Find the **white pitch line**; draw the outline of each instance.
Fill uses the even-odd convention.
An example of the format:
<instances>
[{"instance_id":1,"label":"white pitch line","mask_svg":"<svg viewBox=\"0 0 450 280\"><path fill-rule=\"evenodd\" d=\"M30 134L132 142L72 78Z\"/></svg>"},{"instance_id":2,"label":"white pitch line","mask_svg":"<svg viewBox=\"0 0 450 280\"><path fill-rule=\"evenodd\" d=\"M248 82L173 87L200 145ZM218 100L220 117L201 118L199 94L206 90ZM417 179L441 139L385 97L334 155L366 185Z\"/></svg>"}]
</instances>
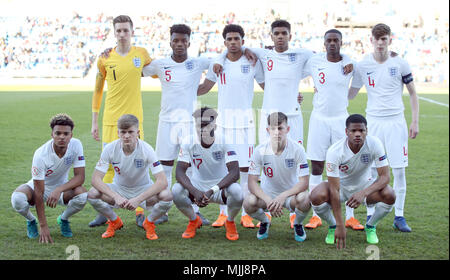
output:
<instances>
[{"instance_id":1,"label":"white pitch line","mask_svg":"<svg viewBox=\"0 0 450 280\"><path fill-rule=\"evenodd\" d=\"M425 101L439 105L449 108L449 105L444 103L438 102L434 100L428 98L422 97L419 96L418 98Z\"/></svg>"}]
</instances>

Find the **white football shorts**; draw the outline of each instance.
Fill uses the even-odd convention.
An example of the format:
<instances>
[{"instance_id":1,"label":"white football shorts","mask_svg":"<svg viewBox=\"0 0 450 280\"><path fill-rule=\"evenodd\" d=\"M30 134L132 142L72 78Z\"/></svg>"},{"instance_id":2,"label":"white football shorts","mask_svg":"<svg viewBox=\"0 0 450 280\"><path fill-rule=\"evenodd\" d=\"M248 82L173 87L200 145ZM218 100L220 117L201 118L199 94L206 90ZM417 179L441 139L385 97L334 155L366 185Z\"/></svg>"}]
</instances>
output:
<instances>
[{"instance_id":1,"label":"white football shorts","mask_svg":"<svg viewBox=\"0 0 450 280\"><path fill-rule=\"evenodd\" d=\"M379 137L385 148L390 167L393 168L403 168L408 166L408 127L403 114L395 116L387 117L379 117L367 116L368 128L368 135Z\"/></svg>"},{"instance_id":2,"label":"white football shorts","mask_svg":"<svg viewBox=\"0 0 450 280\"><path fill-rule=\"evenodd\" d=\"M220 139L224 143L234 147L235 151L237 154L239 163L239 167L250 167L250 160L252 156L255 143L255 127L241 128L227 128L217 125L217 138Z\"/></svg>"},{"instance_id":3,"label":"white football shorts","mask_svg":"<svg viewBox=\"0 0 450 280\"><path fill-rule=\"evenodd\" d=\"M180 123L160 121L158 122L158 127L156 143L156 153L159 160L165 161L169 161L177 159L179 152L181 142L183 138L194 134L194 127L193 122L178 122Z\"/></svg>"},{"instance_id":4,"label":"white football shorts","mask_svg":"<svg viewBox=\"0 0 450 280\"><path fill-rule=\"evenodd\" d=\"M334 143L342 138L346 136L345 131L345 122L348 116L349 115L345 115L338 117L334 118L324 117L317 113L313 111L310 118L307 142L307 159L317 161L325 161L328 148Z\"/></svg>"}]
</instances>

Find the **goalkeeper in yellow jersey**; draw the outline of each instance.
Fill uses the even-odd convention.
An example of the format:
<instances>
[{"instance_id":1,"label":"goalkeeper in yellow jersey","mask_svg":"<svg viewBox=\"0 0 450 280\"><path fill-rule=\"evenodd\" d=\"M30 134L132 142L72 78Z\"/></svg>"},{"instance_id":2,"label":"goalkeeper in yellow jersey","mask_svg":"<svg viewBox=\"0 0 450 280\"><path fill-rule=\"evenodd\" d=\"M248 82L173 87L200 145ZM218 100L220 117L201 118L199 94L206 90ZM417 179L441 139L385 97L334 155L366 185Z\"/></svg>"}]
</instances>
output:
<instances>
[{"instance_id":1,"label":"goalkeeper in yellow jersey","mask_svg":"<svg viewBox=\"0 0 450 280\"><path fill-rule=\"evenodd\" d=\"M117 40L117 44L108 57L99 57L97 65L98 69L96 80L95 88L92 100L92 125L91 132L92 136L95 140L100 141L99 132L98 117L101 106L105 79L107 83L107 92L104 105L101 140L103 147L108 143L118 139L117 119L124 114L134 114L139 120L140 139L144 139L143 122L143 110L141 90L141 78L142 68L147 65L152 61L146 49L134 46L130 43L134 33L133 28L133 23L130 17L125 15L120 15L113 19L114 34ZM106 223L107 218L99 214L94 220L89 223L90 227L98 226ZM145 218L142 207L136 208L136 223L142 227L142 223ZM111 164L103 180L106 183L112 183L114 175L114 171Z\"/></svg>"}]
</instances>

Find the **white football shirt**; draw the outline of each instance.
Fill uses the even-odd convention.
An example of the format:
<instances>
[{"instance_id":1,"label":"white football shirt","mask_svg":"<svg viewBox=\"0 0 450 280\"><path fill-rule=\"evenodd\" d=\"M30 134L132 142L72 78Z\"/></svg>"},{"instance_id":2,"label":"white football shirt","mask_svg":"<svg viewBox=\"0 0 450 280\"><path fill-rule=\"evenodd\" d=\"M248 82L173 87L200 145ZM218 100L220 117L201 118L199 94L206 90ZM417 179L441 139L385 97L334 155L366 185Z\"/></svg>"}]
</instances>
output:
<instances>
[{"instance_id":1,"label":"white football shirt","mask_svg":"<svg viewBox=\"0 0 450 280\"><path fill-rule=\"evenodd\" d=\"M317 93L314 94L313 101L313 112L325 117L339 117L348 115L347 109L348 105L348 92L350 81L353 75L353 72L345 75L343 70L344 66L351 63L355 66L355 62L351 61L344 63L344 59L336 63L328 61L326 53L320 53L312 56L305 65L305 74L312 76Z\"/></svg>"},{"instance_id":2,"label":"white football shirt","mask_svg":"<svg viewBox=\"0 0 450 280\"><path fill-rule=\"evenodd\" d=\"M160 59L154 60L148 65L143 68L143 76L150 76L157 75L160 80L162 89L161 104L161 110L159 116L160 120L168 122L188 122L192 121L192 114L196 106L197 98L197 91L203 71L208 69L210 62L209 58L203 57L193 58L189 57L186 61L179 63L175 62L171 57Z\"/></svg>"},{"instance_id":3,"label":"white football shirt","mask_svg":"<svg viewBox=\"0 0 450 280\"><path fill-rule=\"evenodd\" d=\"M281 155L275 155L272 149L270 141L267 141L257 146L250 163L249 174L259 176L262 169L263 173L261 177L261 187L264 192L273 198L277 196L281 193L291 188L299 182L299 177L301 177L309 175L309 169L306 154L303 146L289 138L288 137L286 146Z\"/></svg>"},{"instance_id":4,"label":"white football shirt","mask_svg":"<svg viewBox=\"0 0 450 280\"><path fill-rule=\"evenodd\" d=\"M343 138L335 143L327 150L326 161L327 177L339 177L340 179L341 188L344 188L350 192L357 189L366 183L371 177L371 171L372 163L375 163L376 168L387 166L388 164L387 156L382 143L377 137L373 136L367 135L364 144L358 153L354 154L348 146L348 137Z\"/></svg>"},{"instance_id":5,"label":"white football shirt","mask_svg":"<svg viewBox=\"0 0 450 280\"><path fill-rule=\"evenodd\" d=\"M223 127L230 128L238 128L253 127L254 125L252 105L254 92L254 79L259 83L264 83L264 75L261 64L259 60L254 67L243 54L240 59L233 62L226 58L223 67L223 71L218 78L212 69L214 64L210 64L210 68L206 76L207 79L218 84L218 113L217 124Z\"/></svg>"},{"instance_id":6,"label":"white football shirt","mask_svg":"<svg viewBox=\"0 0 450 280\"><path fill-rule=\"evenodd\" d=\"M221 181L228 173L227 163L234 161L238 162L237 154L232 146L225 144L218 143L217 139L209 148L202 147L197 137L198 136L189 136L184 139L180 149L178 161L186 162L191 164L192 174L190 178L193 185L203 191L206 191Z\"/></svg>"},{"instance_id":7,"label":"white football shirt","mask_svg":"<svg viewBox=\"0 0 450 280\"><path fill-rule=\"evenodd\" d=\"M83 147L81 141L75 138L72 138L69 143L65 154L61 159L55 152L53 146L53 139L50 140L36 150L33 157L32 168L31 167L32 178L29 183L33 184L32 180L45 180L45 187L52 190L68 181L69 172L72 166L74 168L85 167L85 161L83 151Z\"/></svg>"},{"instance_id":8,"label":"white football shirt","mask_svg":"<svg viewBox=\"0 0 450 280\"><path fill-rule=\"evenodd\" d=\"M352 83L352 87L357 88L361 88L364 84L368 94L368 98L366 112L368 116L382 117L403 114L404 106L402 98L404 78L408 84L412 79L411 69L409 65L405 60L398 56L394 57L390 56L385 62L380 64L374 59L373 54L367 54L363 60L356 65L354 77Z\"/></svg>"},{"instance_id":9,"label":"white football shirt","mask_svg":"<svg viewBox=\"0 0 450 280\"><path fill-rule=\"evenodd\" d=\"M96 169L106 174L110 164L114 167L115 174L113 179L113 183L124 187L131 188L149 184L153 184L149 174L149 168L153 174L163 172L163 168L158 160L154 149L147 143L141 140L139 140L133 153L129 155L124 154L120 138L106 145L101 154L100 159L97 164Z\"/></svg>"},{"instance_id":10,"label":"white football shirt","mask_svg":"<svg viewBox=\"0 0 450 280\"><path fill-rule=\"evenodd\" d=\"M289 49L282 53L279 53L274 50L251 48L250 50L256 54L260 60L264 71L265 81L265 85L262 109L265 113L282 112L289 116L301 114L301 110L297 100L299 89L299 83L302 78L302 73L307 60L313 55L312 51L305 49Z\"/></svg>"}]
</instances>

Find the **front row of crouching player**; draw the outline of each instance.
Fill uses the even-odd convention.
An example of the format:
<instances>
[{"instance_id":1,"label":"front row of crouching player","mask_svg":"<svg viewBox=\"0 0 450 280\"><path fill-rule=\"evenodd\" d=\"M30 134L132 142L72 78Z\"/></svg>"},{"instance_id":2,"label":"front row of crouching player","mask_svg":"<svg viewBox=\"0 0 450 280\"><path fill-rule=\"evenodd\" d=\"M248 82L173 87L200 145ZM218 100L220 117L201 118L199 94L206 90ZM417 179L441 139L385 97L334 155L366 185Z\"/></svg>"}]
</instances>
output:
<instances>
[{"instance_id":1,"label":"front row of crouching player","mask_svg":"<svg viewBox=\"0 0 450 280\"><path fill-rule=\"evenodd\" d=\"M304 147L288 137L289 128L286 114L278 112L270 114L267 118L269 139L256 148L250 166L248 183L250 194L244 199L242 189L237 182L239 178L239 163L233 146L222 142L215 136L217 111L206 107L195 111L193 115L196 126L196 134L185 139L181 147L176 170L177 182L171 190L161 166L152 147L139 138L139 121L134 115L124 115L118 119L118 133L119 139L105 146L92 176L92 187L89 192L82 186L85 178L85 163L82 144L78 139L72 138L73 122L65 113L57 115L51 119L52 139L36 150L33 159L31 180L14 191L11 197L12 207L27 220L27 234L30 239L39 236L40 242L52 242L46 219L44 202L53 209L58 204L68 206L57 220L63 236L71 238L72 234L68 218L82 210L87 201L100 213L108 218L108 227L101 237L108 238L115 236L115 231L123 227L123 222L112 209L119 208L134 210L139 206L151 211L143 225L148 239L157 240L154 221L168 212L173 203L190 220L181 238L193 238L202 224L201 220L195 213L192 203L204 208L211 202L228 206L228 216L225 226L227 239L236 241L239 237L234 220L243 205L248 215L260 221L257 239L266 239L269 235L270 219L265 212L270 212L273 217L281 217L284 208L296 213L294 224L294 239L302 243L306 238L303 222L312 206L317 214L330 225L325 241L328 244L336 244L338 249L345 248L346 232L341 213L341 202L347 201L348 206L355 208L362 204L375 206L375 211L365 226L367 243L377 244L376 224L392 210L395 200L395 193L388 185L390 178L387 159L383 146L378 138L367 135L367 123L364 117L357 114L349 116L346 121L346 136L329 148L326 159L328 181L320 184L308 194L309 170ZM116 170L112 184L105 184L102 180L110 164ZM29 209L35 204L41 230L39 234L36 219ZM378 179L372 182L371 165L377 166ZM69 181L69 171L73 165L74 175ZM186 171L191 166L192 176L187 176ZM149 169L155 178L155 183L150 179ZM261 185L257 181L261 175Z\"/></svg>"}]
</instances>

